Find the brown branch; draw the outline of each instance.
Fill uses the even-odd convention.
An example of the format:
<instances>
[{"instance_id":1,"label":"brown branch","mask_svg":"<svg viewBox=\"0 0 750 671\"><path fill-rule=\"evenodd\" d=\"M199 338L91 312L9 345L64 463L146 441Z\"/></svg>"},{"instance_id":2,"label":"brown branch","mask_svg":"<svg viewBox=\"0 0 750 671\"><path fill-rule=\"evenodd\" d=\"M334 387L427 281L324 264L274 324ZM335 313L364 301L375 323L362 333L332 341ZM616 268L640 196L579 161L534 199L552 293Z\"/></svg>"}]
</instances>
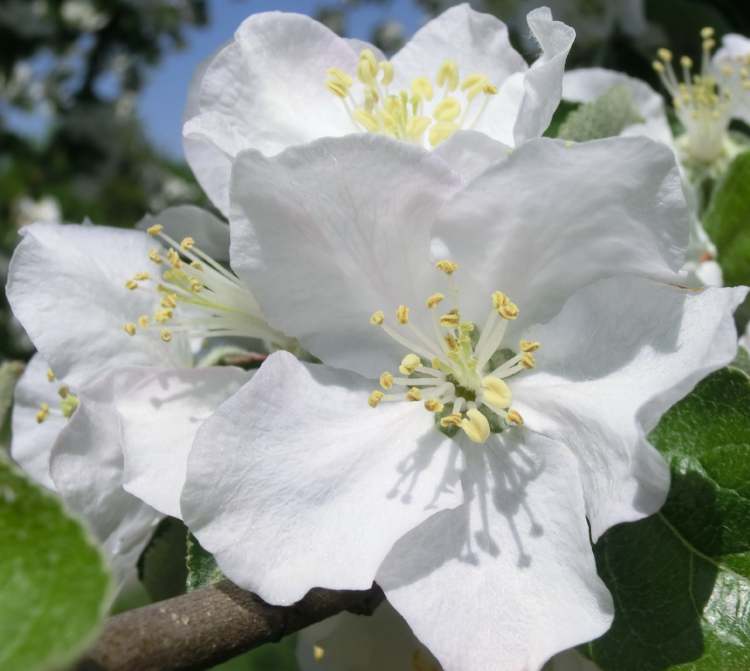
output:
<instances>
[{"instance_id":1,"label":"brown branch","mask_svg":"<svg viewBox=\"0 0 750 671\"><path fill-rule=\"evenodd\" d=\"M337 591L315 588L300 601L289 607L271 606L254 594L243 590L225 580L214 585L180 596L111 617L95 645L77 665L76 671L194 671L208 668L267 642L277 641L284 636L345 610L361 614L371 614L383 598L381 590L376 586L367 591Z\"/></svg>"}]
</instances>

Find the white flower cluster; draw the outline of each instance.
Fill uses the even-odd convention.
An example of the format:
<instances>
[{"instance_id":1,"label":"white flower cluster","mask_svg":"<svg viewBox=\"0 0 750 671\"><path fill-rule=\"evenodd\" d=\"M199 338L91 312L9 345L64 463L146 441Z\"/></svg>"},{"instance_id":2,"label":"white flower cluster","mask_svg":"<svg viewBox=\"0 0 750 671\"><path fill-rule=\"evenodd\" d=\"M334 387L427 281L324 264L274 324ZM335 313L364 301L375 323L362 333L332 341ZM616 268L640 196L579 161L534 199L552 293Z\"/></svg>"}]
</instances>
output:
<instances>
[{"instance_id":1,"label":"white flower cluster","mask_svg":"<svg viewBox=\"0 0 750 671\"><path fill-rule=\"evenodd\" d=\"M563 73L575 32L540 8L527 16L540 56L530 65L512 48L504 23L462 4L430 22L392 59L360 41L342 39L308 17L274 12L251 16L194 79L184 126L185 151L195 175L229 224L192 206L168 209L129 231L90 225L35 223L26 227L11 264L7 293L12 308L38 349L18 388L13 420L13 457L87 519L124 581L162 515L180 517L231 580L274 604L291 605L314 587L356 590L379 584L389 601L375 616L395 644L376 668L455 671L539 669L557 653L602 635L613 621L613 600L597 574L591 544L613 525L642 518L660 509L669 487L669 467L646 438L665 411L706 375L732 361L738 344L732 316L746 288L695 287L685 266L695 242L695 222L683 182L683 146L673 143L660 98L642 84L605 71ZM588 101L622 80L630 87L644 122L617 137L576 143L542 137L562 97ZM338 653L332 623L305 638L301 654L324 668L356 668L360 646ZM692 122L687 97L685 152L724 151L730 107L719 94L722 148L705 145L711 113ZM256 372L219 364L231 354L238 360L265 359ZM666 52L660 61L669 90L675 85ZM732 41L718 56L737 59ZM689 79L685 96L703 96Z\"/></svg>"}]
</instances>

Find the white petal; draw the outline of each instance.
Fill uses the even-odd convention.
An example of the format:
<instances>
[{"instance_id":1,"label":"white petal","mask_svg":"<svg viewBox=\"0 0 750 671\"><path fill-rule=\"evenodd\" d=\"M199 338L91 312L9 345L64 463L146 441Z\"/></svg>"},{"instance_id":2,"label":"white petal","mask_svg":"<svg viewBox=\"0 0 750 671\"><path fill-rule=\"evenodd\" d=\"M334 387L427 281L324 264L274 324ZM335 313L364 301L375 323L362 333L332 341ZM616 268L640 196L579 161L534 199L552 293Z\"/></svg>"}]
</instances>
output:
<instances>
[{"instance_id":1,"label":"white petal","mask_svg":"<svg viewBox=\"0 0 750 671\"><path fill-rule=\"evenodd\" d=\"M12 431L11 456L34 480L48 488L55 489L49 473L49 461L52 447L59 433L67 423L63 416L52 412L43 423L38 423L36 417L42 403L47 403L52 410L56 409L60 399L58 392L61 381L50 382L47 377L48 364L39 354L35 354L30 360L15 389L12 416Z\"/></svg>"},{"instance_id":2,"label":"white petal","mask_svg":"<svg viewBox=\"0 0 750 671\"><path fill-rule=\"evenodd\" d=\"M390 601L446 670L473 671L477 669L538 670L553 654L599 636L607 630L612 620L612 600L597 574L589 539L576 464L563 446L522 430L509 432L505 438L494 437L479 450L468 450L464 487L472 498L461 508L438 513L398 542L380 569L377 579Z\"/></svg>"},{"instance_id":3,"label":"white petal","mask_svg":"<svg viewBox=\"0 0 750 671\"><path fill-rule=\"evenodd\" d=\"M559 654L554 657L544 671L600 671L599 667L594 663L586 658L575 650L570 650Z\"/></svg>"},{"instance_id":4,"label":"white petal","mask_svg":"<svg viewBox=\"0 0 750 671\"><path fill-rule=\"evenodd\" d=\"M673 153L661 144L642 138L613 138L567 146L559 141L544 139L530 141L515 151L507 160L490 168L443 207L434 235L444 241L461 268L459 281L470 281L480 289L462 293L462 311L481 324L488 310L490 292L500 289L508 294L522 310L518 326L548 319L576 289L600 278L622 273L632 273L678 282L689 234L689 221L679 173Z\"/></svg>"},{"instance_id":5,"label":"white petal","mask_svg":"<svg viewBox=\"0 0 750 671\"><path fill-rule=\"evenodd\" d=\"M321 140L270 159L250 151L239 156L233 173L232 244L232 267L254 290L269 322L281 331L300 340L304 348L331 365L342 367L375 377L407 352L368 322L373 311L383 310L391 321L398 304L419 305L435 290L436 272L429 260L430 232L437 210L460 185L460 180L438 156L404 143L373 135L357 135L344 138Z\"/></svg>"},{"instance_id":6,"label":"white petal","mask_svg":"<svg viewBox=\"0 0 750 671\"><path fill-rule=\"evenodd\" d=\"M663 97L655 91L645 82L620 72L599 68L583 68L566 72L563 78L563 99L573 102L585 103L593 101L606 93L615 86L625 86L631 93L633 105L644 121L626 127L621 134L627 136L645 136L673 147L673 137L666 114Z\"/></svg>"},{"instance_id":7,"label":"white petal","mask_svg":"<svg viewBox=\"0 0 750 671\"><path fill-rule=\"evenodd\" d=\"M447 10L421 28L391 60L395 69L394 89L408 89L412 80L419 76L433 77L444 62L449 59L456 62L461 78L477 72L486 75L493 84L500 87L507 78L517 72L525 72L528 68L523 58L510 44L507 26L491 14L477 12L467 4L461 4Z\"/></svg>"},{"instance_id":8,"label":"white petal","mask_svg":"<svg viewBox=\"0 0 750 671\"><path fill-rule=\"evenodd\" d=\"M118 415L106 393L87 395L83 389L80 405L58 438L52 452L51 473L58 492L72 511L80 515L88 524L97 540L101 543L115 575L118 585L123 585L133 574L138 558L148 542L162 514L122 489L123 459Z\"/></svg>"},{"instance_id":9,"label":"white petal","mask_svg":"<svg viewBox=\"0 0 750 671\"><path fill-rule=\"evenodd\" d=\"M728 364L736 356L737 340L732 314L747 292L747 288L684 290L638 278L619 278L602 281L577 292L552 321L529 332L528 337L543 343L537 356L538 368L513 379L514 406L521 412L529 428L564 442L578 459L591 529L594 540L613 524L639 519L657 511L664 501L669 485L668 467L662 457L646 440L646 436L655 426L664 412L711 372Z\"/></svg>"},{"instance_id":10,"label":"white petal","mask_svg":"<svg viewBox=\"0 0 750 671\"><path fill-rule=\"evenodd\" d=\"M148 250L155 245L148 235L139 231L87 225L35 224L23 229L24 236L15 251L10 265L7 293L11 307L37 348L55 372L76 390L84 381L112 366L139 365L189 365L190 357L186 340L176 336L171 344L161 343L157 331L140 332L131 337L122 329L125 322L135 322L140 314L150 314L158 299L155 292L143 290L129 291L124 285L136 272L148 270Z\"/></svg>"},{"instance_id":11,"label":"white petal","mask_svg":"<svg viewBox=\"0 0 750 671\"><path fill-rule=\"evenodd\" d=\"M467 182L471 181L491 166L506 159L512 152L511 148L499 142L480 132L471 130L462 130L456 132L447 140L434 149L433 153L443 159L450 168L457 173Z\"/></svg>"},{"instance_id":12,"label":"white petal","mask_svg":"<svg viewBox=\"0 0 750 671\"><path fill-rule=\"evenodd\" d=\"M186 121L183 130L186 157L201 184L217 207L226 214L229 207L228 195L232 160L242 150L252 148L270 156L290 146L305 143L323 136L338 136L357 130L340 101L326 87L326 69L334 66L349 72L355 72L358 56L348 42L307 16L275 12L252 15L237 30L234 41L218 53L200 78L200 102L194 115Z\"/></svg>"},{"instance_id":13,"label":"white petal","mask_svg":"<svg viewBox=\"0 0 750 671\"><path fill-rule=\"evenodd\" d=\"M251 381L201 426L191 453L182 501L183 519L205 548L214 554L223 572L238 585L255 591L270 603L291 604L314 586L342 589L369 589L377 568L395 541L435 512L458 502L459 495L446 480L454 472L449 466L456 455L448 439L433 428L433 417L418 404L384 403L374 410L366 402L372 383L354 375L317 365L301 364L289 353L279 352L270 356Z\"/></svg>"},{"instance_id":14,"label":"white petal","mask_svg":"<svg viewBox=\"0 0 750 671\"><path fill-rule=\"evenodd\" d=\"M185 237L193 237L198 247L204 252L216 260L226 263L229 259L229 225L208 211L193 205L180 205L168 208L154 215L146 215L137 225L137 229L144 230L153 225L163 225L165 233L179 242Z\"/></svg>"},{"instance_id":15,"label":"white petal","mask_svg":"<svg viewBox=\"0 0 750 671\"><path fill-rule=\"evenodd\" d=\"M224 401L249 379L250 373L230 366L198 369L153 369L139 368L119 369L99 382L94 389L88 388L88 394L106 395L111 399L120 423L120 435L124 459L123 488L164 514L180 518L180 497L185 478L188 456L196 433L202 422Z\"/></svg>"},{"instance_id":16,"label":"white petal","mask_svg":"<svg viewBox=\"0 0 750 671\"><path fill-rule=\"evenodd\" d=\"M729 91L731 96L730 102L732 109L732 118L742 119L745 123L750 123L750 91L744 88L739 73L740 69L746 67L743 61L750 53L750 38L737 34L727 34L722 39L722 46L716 53L712 61L714 72L723 91ZM721 72L724 64L732 64L736 73L728 77Z\"/></svg>"},{"instance_id":17,"label":"white petal","mask_svg":"<svg viewBox=\"0 0 750 671\"><path fill-rule=\"evenodd\" d=\"M301 671L417 671L437 669L437 662L429 651L416 639L406 623L388 602L384 601L371 616L363 616L345 612L304 629L297 637L297 660ZM316 649L323 656L316 660L315 653Z\"/></svg>"}]
</instances>

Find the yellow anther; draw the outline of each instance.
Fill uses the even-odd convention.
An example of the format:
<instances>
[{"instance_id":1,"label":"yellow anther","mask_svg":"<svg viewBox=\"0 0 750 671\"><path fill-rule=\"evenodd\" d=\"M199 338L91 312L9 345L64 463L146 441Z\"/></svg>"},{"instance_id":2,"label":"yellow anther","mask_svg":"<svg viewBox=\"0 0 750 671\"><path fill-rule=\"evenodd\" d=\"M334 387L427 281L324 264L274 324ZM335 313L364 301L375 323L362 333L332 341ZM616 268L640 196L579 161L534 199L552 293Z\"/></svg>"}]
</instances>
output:
<instances>
[{"instance_id":1,"label":"yellow anther","mask_svg":"<svg viewBox=\"0 0 750 671\"><path fill-rule=\"evenodd\" d=\"M486 441L490 434L490 428L488 420L480 411L475 408L471 408L466 412L466 416L461 420L460 427L473 442L481 444Z\"/></svg>"},{"instance_id":2,"label":"yellow anther","mask_svg":"<svg viewBox=\"0 0 750 671\"><path fill-rule=\"evenodd\" d=\"M357 67L357 75L360 81L365 84L369 84L373 82L378 72L378 64L374 54L370 49L365 49L360 52L359 61Z\"/></svg>"},{"instance_id":3,"label":"yellow anther","mask_svg":"<svg viewBox=\"0 0 750 671\"><path fill-rule=\"evenodd\" d=\"M458 264L452 261L448 260L441 260L436 263L436 268L448 275L452 275L458 268Z\"/></svg>"},{"instance_id":4,"label":"yellow anther","mask_svg":"<svg viewBox=\"0 0 750 671\"><path fill-rule=\"evenodd\" d=\"M382 84L386 86L390 85L392 83L394 76L394 68L392 64L388 61L380 61L379 66L380 72L382 73L381 80Z\"/></svg>"},{"instance_id":5,"label":"yellow anther","mask_svg":"<svg viewBox=\"0 0 750 671\"><path fill-rule=\"evenodd\" d=\"M432 113L434 118L439 121L452 122L456 120L461 115L461 105L454 97L445 97L435 108Z\"/></svg>"},{"instance_id":6,"label":"yellow anther","mask_svg":"<svg viewBox=\"0 0 750 671\"><path fill-rule=\"evenodd\" d=\"M659 74L662 74L664 71L664 65L659 61L654 61L653 60L652 65L653 70Z\"/></svg>"},{"instance_id":7,"label":"yellow anther","mask_svg":"<svg viewBox=\"0 0 750 671\"><path fill-rule=\"evenodd\" d=\"M700 35L703 40L708 40L714 36L715 32L713 27L708 26L701 28Z\"/></svg>"},{"instance_id":8,"label":"yellow anther","mask_svg":"<svg viewBox=\"0 0 750 671\"><path fill-rule=\"evenodd\" d=\"M479 93L484 92L485 88L491 84L486 76L478 73L474 73L466 77L461 84L461 88L466 94L469 101L473 100Z\"/></svg>"},{"instance_id":9,"label":"yellow anther","mask_svg":"<svg viewBox=\"0 0 750 671\"><path fill-rule=\"evenodd\" d=\"M58 389L58 395L63 399L64 399L69 395L70 391L70 389L68 385L62 384Z\"/></svg>"},{"instance_id":10,"label":"yellow anther","mask_svg":"<svg viewBox=\"0 0 750 671\"><path fill-rule=\"evenodd\" d=\"M408 306L404 305L399 305L396 311L396 317L398 322L403 325L407 324L409 320L409 310Z\"/></svg>"},{"instance_id":11,"label":"yellow anther","mask_svg":"<svg viewBox=\"0 0 750 671\"><path fill-rule=\"evenodd\" d=\"M325 651L323 647L319 645L313 645L313 655L314 661L318 663L322 661L325 655Z\"/></svg>"},{"instance_id":12,"label":"yellow anther","mask_svg":"<svg viewBox=\"0 0 750 671\"><path fill-rule=\"evenodd\" d=\"M199 293L204 287L201 281L193 277L190 281L190 288L193 293Z\"/></svg>"},{"instance_id":13,"label":"yellow anther","mask_svg":"<svg viewBox=\"0 0 750 671\"><path fill-rule=\"evenodd\" d=\"M492 408L496 412L509 408L512 401L512 395L509 385L503 380L493 376L488 376L483 378L481 384L483 392L483 401Z\"/></svg>"},{"instance_id":14,"label":"yellow anther","mask_svg":"<svg viewBox=\"0 0 750 671\"><path fill-rule=\"evenodd\" d=\"M379 380L380 385L383 389L388 390L392 388L394 379L392 374L386 371L381 374Z\"/></svg>"},{"instance_id":15,"label":"yellow anther","mask_svg":"<svg viewBox=\"0 0 750 671\"><path fill-rule=\"evenodd\" d=\"M67 419L71 417L79 405L79 398L72 394L69 394L61 403L60 405L63 416Z\"/></svg>"},{"instance_id":16,"label":"yellow anther","mask_svg":"<svg viewBox=\"0 0 750 671\"><path fill-rule=\"evenodd\" d=\"M443 315L439 318L439 322L442 326L451 328L459 326L460 320L460 316L457 309L455 309Z\"/></svg>"},{"instance_id":17,"label":"yellow anther","mask_svg":"<svg viewBox=\"0 0 750 671\"><path fill-rule=\"evenodd\" d=\"M384 396L383 391L375 390L371 392L368 398L368 402L369 406L373 408L377 407L382 400Z\"/></svg>"},{"instance_id":18,"label":"yellow anther","mask_svg":"<svg viewBox=\"0 0 750 671\"><path fill-rule=\"evenodd\" d=\"M535 341L524 340L522 339L519 343L520 350L523 352L534 352L538 350L541 346L539 342Z\"/></svg>"},{"instance_id":19,"label":"yellow anther","mask_svg":"<svg viewBox=\"0 0 750 671\"><path fill-rule=\"evenodd\" d=\"M498 87L488 82L482 88L482 92L487 95L496 95L498 92Z\"/></svg>"},{"instance_id":20,"label":"yellow anther","mask_svg":"<svg viewBox=\"0 0 750 671\"><path fill-rule=\"evenodd\" d=\"M126 280L125 287L130 290L134 290L138 288L138 283L135 279L131 279L127 281Z\"/></svg>"},{"instance_id":21,"label":"yellow anther","mask_svg":"<svg viewBox=\"0 0 750 671\"><path fill-rule=\"evenodd\" d=\"M46 403L42 403L36 415L36 421L40 424L44 422L47 418L49 414L49 405Z\"/></svg>"},{"instance_id":22,"label":"yellow anther","mask_svg":"<svg viewBox=\"0 0 750 671\"><path fill-rule=\"evenodd\" d=\"M185 251L189 250L193 248L195 244L194 238L188 236L183 238L180 244L180 248Z\"/></svg>"},{"instance_id":23,"label":"yellow anther","mask_svg":"<svg viewBox=\"0 0 750 671\"><path fill-rule=\"evenodd\" d=\"M406 400L411 401L420 401L422 398L422 394L420 389L416 387L412 387L406 392L405 396Z\"/></svg>"},{"instance_id":24,"label":"yellow anther","mask_svg":"<svg viewBox=\"0 0 750 671\"><path fill-rule=\"evenodd\" d=\"M157 249L153 248L148 253L149 259L153 262L157 264L162 264L163 260Z\"/></svg>"},{"instance_id":25,"label":"yellow anther","mask_svg":"<svg viewBox=\"0 0 750 671\"><path fill-rule=\"evenodd\" d=\"M420 139L432 122L431 118L424 116L418 116L411 118L407 124L406 131L407 136L412 139Z\"/></svg>"},{"instance_id":26,"label":"yellow anther","mask_svg":"<svg viewBox=\"0 0 750 671\"><path fill-rule=\"evenodd\" d=\"M454 122L438 121L429 128L428 139L432 147L436 147L443 142L452 136L460 127Z\"/></svg>"},{"instance_id":27,"label":"yellow anther","mask_svg":"<svg viewBox=\"0 0 750 671\"><path fill-rule=\"evenodd\" d=\"M176 300L178 295L172 293L165 295L162 299L160 303L163 308L175 308L177 304Z\"/></svg>"},{"instance_id":28,"label":"yellow anther","mask_svg":"<svg viewBox=\"0 0 750 671\"><path fill-rule=\"evenodd\" d=\"M442 428L457 427L461 425L462 418L460 414L454 413L441 418L439 422Z\"/></svg>"},{"instance_id":29,"label":"yellow anther","mask_svg":"<svg viewBox=\"0 0 750 671\"><path fill-rule=\"evenodd\" d=\"M156 236L160 234L163 230L163 226L159 224L155 224L147 228L147 233L152 236Z\"/></svg>"},{"instance_id":30,"label":"yellow anther","mask_svg":"<svg viewBox=\"0 0 750 671\"><path fill-rule=\"evenodd\" d=\"M198 260L194 260L190 263L190 267L198 271L202 271L204 268L203 264L199 261Z\"/></svg>"},{"instance_id":31,"label":"yellow anther","mask_svg":"<svg viewBox=\"0 0 750 671\"><path fill-rule=\"evenodd\" d=\"M336 82L330 80L326 82L326 86L329 91L336 96L343 99L347 97L348 93L348 88L345 87L337 82Z\"/></svg>"},{"instance_id":32,"label":"yellow anther","mask_svg":"<svg viewBox=\"0 0 750 671\"><path fill-rule=\"evenodd\" d=\"M657 55L662 61L667 63L672 61L673 57L672 53L669 49L661 48L657 50Z\"/></svg>"},{"instance_id":33,"label":"yellow anther","mask_svg":"<svg viewBox=\"0 0 750 671\"><path fill-rule=\"evenodd\" d=\"M499 315L505 319L509 320L513 320L517 318L519 314L519 310L517 306L512 302L508 302L508 303L499 307L497 311Z\"/></svg>"},{"instance_id":34,"label":"yellow anther","mask_svg":"<svg viewBox=\"0 0 750 671\"><path fill-rule=\"evenodd\" d=\"M425 401L424 406L427 411L435 413L439 413L443 411L444 407L443 403L437 399L432 398Z\"/></svg>"},{"instance_id":35,"label":"yellow anther","mask_svg":"<svg viewBox=\"0 0 750 671\"><path fill-rule=\"evenodd\" d=\"M535 368L536 363L535 358L531 352L525 352L522 356L520 362L523 367L527 369Z\"/></svg>"},{"instance_id":36,"label":"yellow anther","mask_svg":"<svg viewBox=\"0 0 750 671\"><path fill-rule=\"evenodd\" d=\"M160 333L160 337L163 342L167 343L171 341L172 339L172 334L170 330L165 328L166 329L161 329Z\"/></svg>"},{"instance_id":37,"label":"yellow anther","mask_svg":"<svg viewBox=\"0 0 750 671\"><path fill-rule=\"evenodd\" d=\"M428 297L426 304L429 309L431 309L435 307L442 302L445 298L444 294L440 293L435 293Z\"/></svg>"},{"instance_id":38,"label":"yellow anther","mask_svg":"<svg viewBox=\"0 0 750 671\"><path fill-rule=\"evenodd\" d=\"M150 323L150 318L146 315L142 315L138 317L138 323L140 327L144 329L148 327Z\"/></svg>"},{"instance_id":39,"label":"yellow anther","mask_svg":"<svg viewBox=\"0 0 750 671\"><path fill-rule=\"evenodd\" d=\"M369 132L378 132L380 126L375 116L370 112L365 109L360 107L353 111L353 116L355 120Z\"/></svg>"},{"instance_id":40,"label":"yellow anther","mask_svg":"<svg viewBox=\"0 0 750 671\"><path fill-rule=\"evenodd\" d=\"M459 72L457 64L452 60L445 60L437 72L436 82L439 87L444 87L449 91L453 91L458 87L459 81Z\"/></svg>"},{"instance_id":41,"label":"yellow anther","mask_svg":"<svg viewBox=\"0 0 750 671\"><path fill-rule=\"evenodd\" d=\"M510 423L519 426L523 425L524 421L521 415L516 410L512 409L507 412L506 419Z\"/></svg>"},{"instance_id":42,"label":"yellow anther","mask_svg":"<svg viewBox=\"0 0 750 671\"><path fill-rule=\"evenodd\" d=\"M151 279L150 273L146 272L140 272L135 275L134 276L134 280L139 281L145 281Z\"/></svg>"},{"instance_id":43,"label":"yellow anther","mask_svg":"<svg viewBox=\"0 0 750 671\"><path fill-rule=\"evenodd\" d=\"M157 323L163 323L167 321L172 318L173 314L172 309L163 309L165 310L160 310L155 313L154 318Z\"/></svg>"},{"instance_id":44,"label":"yellow anther","mask_svg":"<svg viewBox=\"0 0 750 671\"><path fill-rule=\"evenodd\" d=\"M680 63L683 68L687 69L691 69L693 66L693 60L688 56L682 56L680 59Z\"/></svg>"},{"instance_id":45,"label":"yellow anther","mask_svg":"<svg viewBox=\"0 0 750 671\"><path fill-rule=\"evenodd\" d=\"M127 334L131 336L135 335L136 331L136 324L135 324L131 322L127 322L129 323L124 324L123 329Z\"/></svg>"},{"instance_id":46,"label":"yellow anther","mask_svg":"<svg viewBox=\"0 0 750 671\"><path fill-rule=\"evenodd\" d=\"M350 87L353 83L353 79L345 72L339 68L335 67L331 67L326 70L327 75L331 81L340 85L345 89Z\"/></svg>"},{"instance_id":47,"label":"yellow anther","mask_svg":"<svg viewBox=\"0 0 750 671\"><path fill-rule=\"evenodd\" d=\"M421 364L421 360L419 356L413 353L408 353L402 360L399 366L399 372L404 375L411 375Z\"/></svg>"},{"instance_id":48,"label":"yellow anther","mask_svg":"<svg viewBox=\"0 0 750 671\"><path fill-rule=\"evenodd\" d=\"M422 100L431 101L434 95L433 87L428 78L422 76L414 79L411 84L412 93L417 96Z\"/></svg>"},{"instance_id":49,"label":"yellow anther","mask_svg":"<svg viewBox=\"0 0 750 671\"><path fill-rule=\"evenodd\" d=\"M702 46L705 51L712 51L716 44L715 40L711 39L708 39L703 41Z\"/></svg>"},{"instance_id":50,"label":"yellow anther","mask_svg":"<svg viewBox=\"0 0 750 671\"><path fill-rule=\"evenodd\" d=\"M508 305L510 301L506 294L500 291L494 291L491 296L492 300L492 304L495 310L499 310L503 306Z\"/></svg>"},{"instance_id":51,"label":"yellow anther","mask_svg":"<svg viewBox=\"0 0 750 671\"><path fill-rule=\"evenodd\" d=\"M178 268L183 264L178 253L175 249L171 248L167 252L167 258L169 262L173 268Z\"/></svg>"},{"instance_id":52,"label":"yellow anther","mask_svg":"<svg viewBox=\"0 0 750 671\"><path fill-rule=\"evenodd\" d=\"M56 377L54 373L51 368L48 368L46 374L47 378L50 383L54 381L55 381Z\"/></svg>"},{"instance_id":53,"label":"yellow anther","mask_svg":"<svg viewBox=\"0 0 750 671\"><path fill-rule=\"evenodd\" d=\"M458 342L452 335L448 334L443 338L446 345L451 352L456 352L458 349Z\"/></svg>"},{"instance_id":54,"label":"yellow anther","mask_svg":"<svg viewBox=\"0 0 750 671\"><path fill-rule=\"evenodd\" d=\"M385 319L383 311L378 310L378 311L373 312L370 318L370 324L374 325L379 326L383 324Z\"/></svg>"}]
</instances>

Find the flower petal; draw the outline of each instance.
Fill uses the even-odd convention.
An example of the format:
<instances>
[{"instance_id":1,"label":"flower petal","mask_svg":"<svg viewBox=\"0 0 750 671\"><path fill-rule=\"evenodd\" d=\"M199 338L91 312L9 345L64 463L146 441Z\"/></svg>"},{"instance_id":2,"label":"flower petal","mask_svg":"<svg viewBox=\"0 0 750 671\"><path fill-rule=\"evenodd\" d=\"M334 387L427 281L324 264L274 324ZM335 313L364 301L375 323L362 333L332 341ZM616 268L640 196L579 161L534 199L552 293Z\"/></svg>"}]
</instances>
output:
<instances>
[{"instance_id":1,"label":"flower petal","mask_svg":"<svg viewBox=\"0 0 750 671\"><path fill-rule=\"evenodd\" d=\"M429 651L416 639L403 619L387 601L383 601L370 617L345 612L306 628L298 636L296 650L300 671L428 671L437 670L437 662Z\"/></svg>"},{"instance_id":2,"label":"flower petal","mask_svg":"<svg viewBox=\"0 0 750 671\"><path fill-rule=\"evenodd\" d=\"M168 345L160 341L157 332L139 332L134 338L123 331L124 323L135 321L140 314L150 314L158 299L154 292L126 290L125 284L135 273L147 269L149 248L155 245L145 233L102 226L35 224L23 229L23 238L17 247L10 264L7 294L11 307L39 351L59 377L75 388L105 368L129 365L188 365L191 359L186 339L177 337Z\"/></svg>"},{"instance_id":3,"label":"flower petal","mask_svg":"<svg viewBox=\"0 0 750 671\"><path fill-rule=\"evenodd\" d=\"M216 260L227 263L229 259L229 225L208 211L193 205L181 205L167 208L154 215L146 215L137 225L137 229L144 230L153 225L160 225L164 227L164 232L174 239L179 241L186 237L192 237L201 250Z\"/></svg>"},{"instance_id":4,"label":"flower petal","mask_svg":"<svg viewBox=\"0 0 750 671\"><path fill-rule=\"evenodd\" d=\"M337 139L328 139L291 149L269 160L256 152L247 152L238 157L233 174L232 243L232 267L254 290L270 324L300 341L305 348L327 363L374 377L407 353L368 321L374 311L383 310L390 319L400 304L421 305L434 290L435 271L429 260L430 232L437 210L461 184L440 158L408 144L377 136L360 135Z\"/></svg>"},{"instance_id":5,"label":"flower petal","mask_svg":"<svg viewBox=\"0 0 750 671\"><path fill-rule=\"evenodd\" d=\"M367 403L371 383L355 375L318 365L302 364L285 351L270 356L251 381L221 407L199 430L188 464L188 474L182 498L183 519L202 545L214 554L223 572L240 586L258 592L267 602L292 604L314 586L342 589L369 589L378 566L398 538L438 510L457 503L459 494L446 483L456 451L443 444L450 440L433 429L433 417L418 405L385 402L374 411Z\"/></svg>"},{"instance_id":6,"label":"flower petal","mask_svg":"<svg viewBox=\"0 0 750 671\"><path fill-rule=\"evenodd\" d=\"M589 539L576 463L560 444L522 430L491 439L480 451L468 449L464 488L471 499L461 508L438 513L397 543L378 573L377 580L391 603L446 669L465 671L494 668L536 671L555 653L595 638L607 630L612 620L612 599L597 574Z\"/></svg>"},{"instance_id":7,"label":"flower petal","mask_svg":"<svg viewBox=\"0 0 750 671\"><path fill-rule=\"evenodd\" d=\"M506 159L512 152L511 148L499 142L480 132L471 130L460 130L455 133L447 140L433 150L434 154L443 159L450 168L457 173L467 182L473 180L491 166Z\"/></svg>"},{"instance_id":8,"label":"flower petal","mask_svg":"<svg viewBox=\"0 0 750 671\"><path fill-rule=\"evenodd\" d=\"M408 89L412 80L419 76L433 76L448 58L456 62L461 78L476 73L485 74L493 85L500 87L511 74L527 71L527 65L523 58L511 45L506 25L491 14L477 12L467 4L460 4L445 11L422 27L392 59L395 77L393 85L395 89Z\"/></svg>"},{"instance_id":9,"label":"flower petal","mask_svg":"<svg viewBox=\"0 0 750 671\"><path fill-rule=\"evenodd\" d=\"M199 181L214 203L223 213L228 212L231 163L238 153L250 147L268 155L276 154L289 146L306 143L322 136L339 136L357 130L340 101L326 88L326 69L336 66L348 72L355 72L358 56L350 44L321 24L306 16L277 12L267 12L251 16L238 28L234 40L216 55L196 84L200 86L199 105L195 110L196 93L192 95L191 109L196 113L184 123L183 132L186 157Z\"/></svg>"},{"instance_id":10,"label":"flower petal","mask_svg":"<svg viewBox=\"0 0 750 671\"><path fill-rule=\"evenodd\" d=\"M50 489L55 489L49 473L49 463L52 447L59 433L66 425L65 418L53 412L41 424L37 420L37 414L42 403L47 403L50 408L55 408L60 400L58 393L60 382L50 382L47 377L48 364L39 354L35 354L27 365L15 388L12 416L12 431L11 456L34 480Z\"/></svg>"},{"instance_id":11,"label":"flower petal","mask_svg":"<svg viewBox=\"0 0 750 671\"><path fill-rule=\"evenodd\" d=\"M645 439L666 410L686 394L707 374L729 363L736 356L737 340L732 314L747 292L747 288L685 290L634 277L607 279L578 291L565 305L559 315L546 324L531 330L527 337L543 343L537 357L538 368L519 377L513 385L514 405L522 414L528 428L565 443L578 459L592 536L596 539L608 528L617 523L639 519L657 511L665 499L669 484L669 471L663 458Z\"/></svg>"},{"instance_id":12,"label":"flower petal","mask_svg":"<svg viewBox=\"0 0 750 671\"><path fill-rule=\"evenodd\" d=\"M123 463L119 418L112 402L109 384L92 387L90 394L83 390L81 403L66 426L61 432L53 448L50 465L52 480L69 509L78 514L87 522L97 540L101 543L120 587L133 576L138 558L149 540L162 515L140 500L125 491L122 487Z\"/></svg>"},{"instance_id":13,"label":"flower petal","mask_svg":"<svg viewBox=\"0 0 750 671\"><path fill-rule=\"evenodd\" d=\"M730 101L732 114L732 118L740 119L746 123L750 123L750 91L744 88L740 70L747 67L745 61L750 53L750 38L737 34L728 34L723 36L721 48L716 52L712 61L714 72L721 86L723 91L729 91L731 96ZM727 77L722 71L722 65L733 65L734 73Z\"/></svg>"},{"instance_id":14,"label":"flower petal","mask_svg":"<svg viewBox=\"0 0 750 671\"><path fill-rule=\"evenodd\" d=\"M643 119L643 123L637 123L626 127L621 134L625 136L644 136L673 147L673 136L666 114L663 97L643 81L620 72L599 68L582 68L565 72L563 79L563 99L573 102L585 103L593 101L606 93L615 86L625 86L631 93L633 105Z\"/></svg>"},{"instance_id":15,"label":"flower petal","mask_svg":"<svg viewBox=\"0 0 750 671\"><path fill-rule=\"evenodd\" d=\"M490 293L498 289L507 293L520 307L519 326L549 319L576 289L602 277L629 273L646 275L667 281L678 281L689 234L689 221L679 173L673 153L661 144L642 138L613 138L569 146L559 141L544 139L530 141L472 182L443 208L434 234L445 242L453 258L480 289L462 298L462 310L481 324L485 317Z\"/></svg>"},{"instance_id":16,"label":"flower petal","mask_svg":"<svg viewBox=\"0 0 750 671\"><path fill-rule=\"evenodd\" d=\"M251 374L238 368L228 367L195 369L157 369L135 368L120 369L98 382L94 393L110 395L121 426L120 438L124 457L123 488L164 514L180 518L180 497L185 479L188 457L195 435L201 424L224 401L249 379Z\"/></svg>"}]
</instances>

